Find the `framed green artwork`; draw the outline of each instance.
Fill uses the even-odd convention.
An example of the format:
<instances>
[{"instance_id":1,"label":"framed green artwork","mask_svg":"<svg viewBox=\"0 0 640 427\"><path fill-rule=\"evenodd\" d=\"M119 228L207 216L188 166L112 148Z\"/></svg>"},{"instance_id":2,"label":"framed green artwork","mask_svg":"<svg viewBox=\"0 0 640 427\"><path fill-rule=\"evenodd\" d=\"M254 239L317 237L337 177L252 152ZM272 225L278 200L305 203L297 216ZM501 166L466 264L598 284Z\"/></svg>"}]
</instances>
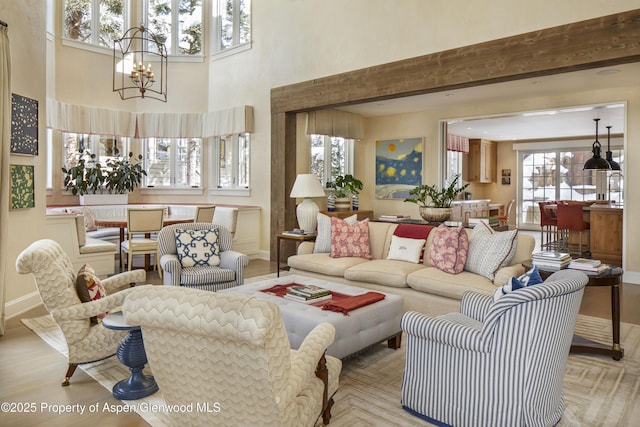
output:
<instances>
[{"instance_id":1,"label":"framed green artwork","mask_svg":"<svg viewBox=\"0 0 640 427\"><path fill-rule=\"evenodd\" d=\"M10 209L13 210L29 208L35 207L34 186L34 166L28 165L10 165L10 181L11 185L10 194Z\"/></svg>"}]
</instances>

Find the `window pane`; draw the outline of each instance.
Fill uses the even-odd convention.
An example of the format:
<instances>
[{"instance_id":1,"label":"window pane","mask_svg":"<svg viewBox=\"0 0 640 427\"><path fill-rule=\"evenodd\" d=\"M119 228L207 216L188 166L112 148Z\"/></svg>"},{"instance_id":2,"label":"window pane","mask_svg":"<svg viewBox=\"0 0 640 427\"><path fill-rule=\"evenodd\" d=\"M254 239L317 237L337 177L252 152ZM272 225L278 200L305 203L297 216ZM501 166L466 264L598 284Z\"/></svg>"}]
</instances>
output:
<instances>
[{"instance_id":1,"label":"window pane","mask_svg":"<svg viewBox=\"0 0 640 427\"><path fill-rule=\"evenodd\" d=\"M248 132L247 134L242 134L239 136L238 163L238 187L249 187L249 173L250 167L249 163L250 151L249 149L250 147L249 143L250 139Z\"/></svg>"},{"instance_id":2,"label":"window pane","mask_svg":"<svg viewBox=\"0 0 640 427\"><path fill-rule=\"evenodd\" d=\"M149 0L149 9L148 13L149 21L148 25L151 32L157 36L158 41L164 44L168 52L171 52L171 40L170 36L171 32L171 0ZM149 50L156 51L153 45L149 46Z\"/></svg>"},{"instance_id":3,"label":"window pane","mask_svg":"<svg viewBox=\"0 0 640 427\"><path fill-rule=\"evenodd\" d=\"M220 137L219 150L219 172L218 187L222 188L233 186L233 142L231 136Z\"/></svg>"},{"instance_id":4,"label":"window pane","mask_svg":"<svg viewBox=\"0 0 640 427\"><path fill-rule=\"evenodd\" d=\"M121 37L125 31L124 22L124 0L100 0L100 12L99 16L100 20L99 43L102 46L113 47L113 41Z\"/></svg>"},{"instance_id":5,"label":"window pane","mask_svg":"<svg viewBox=\"0 0 640 427\"><path fill-rule=\"evenodd\" d=\"M200 139L181 139L176 141L177 147L177 159L176 184L193 187L199 187L201 175L200 174L201 169L200 164Z\"/></svg>"},{"instance_id":6,"label":"window pane","mask_svg":"<svg viewBox=\"0 0 640 427\"><path fill-rule=\"evenodd\" d=\"M219 2L219 40L220 38L219 50L227 49L233 45L233 0L224 0Z\"/></svg>"},{"instance_id":7,"label":"window pane","mask_svg":"<svg viewBox=\"0 0 640 427\"><path fill-rule=\"evenodd\" d=\"M340 137L331 137L331 171L330 175L332 180L337 176L346 174L346 148L345 139Z\"/></svg>"},{"instance_id":8,"label":"window pane","mask_svg":"<svg viewBox=\"0 0 640 427\"><path fill-rule=\"evenodd\" d=\"M181 0L179 8L179 28L178 41L179 39L178 53L191 55L200 54L202 49L202 4L201 0Z\"/></svg>"},{"instance_id":9,"label":"window pane","mask_svg":"<svg viewBox=\"0 0 640 427\"><path fill-rule=\"evenodd\" d=\"M170 164L171 154L171 147L170 140L158 138L149 138L147 141L146 166L147 170L147 186L170 186L171 184Z\"/></svg>"},{"instance_id":10,"label":"window pane","mask_svg":"<svg viewBox=\"0 0 640 427\"><path fill-rule=\"evenodd\" d=\"M250 42L251 33L250 29L251 29L250 21L251 1L249 0L240 0L239 21L239 43L242 44Z\"/></svg>"},{"instance_id":11,"label":"window pane","mask_svg":"<svg viewBox=\"0 0 640 427\"><path fill-rule=\"evenodd\" d=\"M324 170L325 166L324 157L325 150L324 145L324 136L320 135L311 135L311 170L310 172L316 176L324 186L325 184L325 175Z\"/></svg>"},{"instance_id":12,"label":"window pane","mask_svg":"<svg viewBox=\"0 0 640 427\"><path fill-rule=\"evenodd\" d=\"M81 41L89 41L91 37L91 13L92 13L90 0L67 0L65 3L64 18L64 36L69 39Z\"/></svg>"}]
</instances>

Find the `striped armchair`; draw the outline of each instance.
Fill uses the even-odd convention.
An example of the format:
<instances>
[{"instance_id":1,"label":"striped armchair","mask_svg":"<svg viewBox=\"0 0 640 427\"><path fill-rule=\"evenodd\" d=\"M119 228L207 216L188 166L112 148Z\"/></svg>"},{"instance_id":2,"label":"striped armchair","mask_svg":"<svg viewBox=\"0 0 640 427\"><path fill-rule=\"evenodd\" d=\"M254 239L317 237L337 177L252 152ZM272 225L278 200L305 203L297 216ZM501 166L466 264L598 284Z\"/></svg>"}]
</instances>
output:
<instances>
[{"instance_id":1,"label":"striped armchair","mask_svg":"<svg viewBox=\"0 0 640 427\"><path fill-rule=\"evenodd\" d=\"M242 285L244 281L244 268L250 263L247 255L232 250L232 236L226 227L210 223L185 223L164 227L158 235L158 249L160 256L160 265L163 271L163 285L181 286L213 291ZM220 245L220 264L216 266L196 266L183 268L177 254L175 229L190 230L203 230L215 228L219 229L218 241Z\"/></svg>"},{"instance_id":2,"label":"striped armchair","mask_svg":"<svg viewBox=\"0 0 640 427\"><path fill-rule=\"evenodd\" d=\"M407 336L406 358L401 400L403 408L417 416L439 425L466 426L554 426L561 418L564 407L562 385L566 364L584 288L588 280L587 276L577 271L565 270L553 274L544 283L520 289L505 295L494 303L492 297L474 293L466 293L461 302L461 313L450 313L436 318L413 312L406 312L400 325Z\"/></svg>"}]
</instances>

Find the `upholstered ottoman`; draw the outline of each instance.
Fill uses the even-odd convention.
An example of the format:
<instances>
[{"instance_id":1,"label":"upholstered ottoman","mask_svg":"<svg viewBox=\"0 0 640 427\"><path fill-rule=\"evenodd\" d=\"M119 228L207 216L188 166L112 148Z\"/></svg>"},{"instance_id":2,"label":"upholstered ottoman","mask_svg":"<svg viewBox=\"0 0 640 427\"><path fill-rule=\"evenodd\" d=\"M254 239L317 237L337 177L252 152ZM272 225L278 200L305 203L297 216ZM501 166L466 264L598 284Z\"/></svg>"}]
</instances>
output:
<instances>
[{"instance_id":1,"label":"upholstered ottoman","mask_svg":"<svg viewBox=\"0 0 640 427\"><path fill-rule=\"evenodd\" d=\"M303 276L292 275L258 282L222 290L217 292L250 294L273 301L279 306L292 348L298 348L308 333L317 325L324 322L333 324L337 332L333 343L327 350L327 354L341 359L377 343L388 340L390 348L399 348L401 333L400 322L403 312L403 297L386 293L384 299L369 305L350 311L348 315L331 311L324 310L320 308L273 295L260 291L278 285L284 285L292 283L311 284L325 288L342 294L355 295L363 294L370 291L366 289Z\"/></svg>"}]
</instances>

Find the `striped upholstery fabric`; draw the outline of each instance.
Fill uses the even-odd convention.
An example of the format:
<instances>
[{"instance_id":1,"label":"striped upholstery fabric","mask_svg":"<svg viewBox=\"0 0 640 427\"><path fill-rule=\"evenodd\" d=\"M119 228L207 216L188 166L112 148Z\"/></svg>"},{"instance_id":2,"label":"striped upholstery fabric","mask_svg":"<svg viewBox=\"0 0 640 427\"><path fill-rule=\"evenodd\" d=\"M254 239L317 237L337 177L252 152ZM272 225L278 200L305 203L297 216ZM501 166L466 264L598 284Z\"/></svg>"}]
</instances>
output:
<instances>
[{"instance_id":1,"label":"striped upholstery fabric","mask_svg":"<svg viewBox=\"0 0 640 427\"><path fill-rule=\"evenodd\" d=\"M587 276L577 271L563 270L549 277L544 283L514 291L494 303L491 297L473 293L464 294L460 312L432 318L416 312L406 312L400 325L407 336L406 358L401 397L403 407L410 412L439 425L466 426L554 426L561 418L564 406L562 384L569 350Z\"/></svg>"},{"instance_id":2,"label":"striped upholstery fabric","mask_svg":"<svg viewBox=\"0 0 640 427\"><path fill-rule=\"evenodd\" d=\"M321 323L308 334L298 350L291 350L284 324L278 306L267 299L246 295L208 292L174 287L135 291L126 299L123 310L127 322L141 326L150 367L168 405L194 405L194 410L167 413L174 426L314 426L321 414L329 416L333 395L337 391L341 366L340 360L326 355L328 380L326 384L315 375L316 368L326 349L334 341L335 327L329 323ZM219 411L196 410L196 406L208 404L211 409L217 402ZM326 393L327 406L323 405Z\"/></svg>"},{"instance_id":3,"label":"striped upholstery fabric","mask_svg":"<svg viewBox=\"0 0 640 427\"><path fill-rule=\"evenodd\" d=\"M210 223L186 223L163 227L158 236L158 250L160 254L160 264L163 271L163 285L181 286L214 291L240 285L244 282L244 269L249 262L249 258L244 254L232 250L232 236L226 227ZM177 256L175 229L196 230L212 229L219 228L218 242L220 246L220 264L216 266L199 266L183 268Z\"/></svg>"}]
</instances>

